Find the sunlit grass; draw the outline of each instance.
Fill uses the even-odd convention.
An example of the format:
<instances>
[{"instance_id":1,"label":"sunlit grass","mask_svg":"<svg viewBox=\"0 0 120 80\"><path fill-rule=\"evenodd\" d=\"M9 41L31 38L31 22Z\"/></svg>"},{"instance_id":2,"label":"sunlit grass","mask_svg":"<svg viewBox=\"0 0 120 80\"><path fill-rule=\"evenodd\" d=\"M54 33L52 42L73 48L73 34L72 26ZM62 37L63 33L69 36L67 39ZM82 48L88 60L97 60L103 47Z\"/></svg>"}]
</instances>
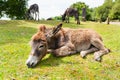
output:
<instances>
[{"instance_id":1,"label":"sunlit grass","mask_svg":"<svg viewBox=\"0 0 120 80\"><path fill-rule=\"evenodd\" d=\"M88 55L86 59L82 59L79 55L79 54L74 55L65 57L60 57L58 58L53 56L49 54L47 54L43 60L35 67L37 68L29 69L25 64L25 62L28 57L30 50L29 42L32 35L37 32L37 27L40 25L44 25L51 26L49 27L55 26L61 22L59 21L41 21L37 22L31 21L0 21L0 80L13 80L11 79L20 80L119 80L120 78L120 40L120 26L118 25L109 25L92 22L81 22L81 25L78 25L74 22L68 23L70 24L64 23L63 22L63 27L76 28L90 28L96 30L102 37L104 41L106 47L110 48L112 52L111 53L104 56L103 55L103 59L101 63L94 61L93 56L94 58L93 54Z\"/></svg>"}]
</instances>

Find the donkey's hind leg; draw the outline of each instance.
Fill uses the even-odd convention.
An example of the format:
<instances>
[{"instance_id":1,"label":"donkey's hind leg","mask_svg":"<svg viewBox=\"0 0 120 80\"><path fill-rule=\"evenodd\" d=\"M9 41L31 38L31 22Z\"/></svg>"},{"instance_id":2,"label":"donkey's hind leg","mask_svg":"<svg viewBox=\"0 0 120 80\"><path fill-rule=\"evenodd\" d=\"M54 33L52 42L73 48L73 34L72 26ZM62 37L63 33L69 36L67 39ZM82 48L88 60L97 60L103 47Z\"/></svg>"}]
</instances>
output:
<instances>
[{"instance_id":1,"label":"donkey's hind leg","mask_svg":"<svg viewBox=\"0 0 120 80\"><path fill-rule=\"evenodd\" d=\"M81 51L80 54L83 59L87 54L94 52L99 50L95 47L93 47L87 50Z\"/></svg>"},{"instance_id":2,"label":"donkey's hind leg","mask_svg":"<svg viewBox=\"0 0 120 80\"><path fill-rule=\"evenodd\" d=\"M39 11L37 12L38 16L38 22L39 20Z\"/></svg>"},{"instance_id":3,"label":"donkey's hind leg","mask_svg":"<svg viewBox=\"0 0 120 80\"><path fill-rule=\"evenodd\" d=\"M99 51L95 52L94 55L94 59L97 61L101 61L101 55L102 57L105 53L106 54L110 52L110 50L104 47L103 43L100 39L96 39L92 41L92 45L99 49Z\"/></svg>"}]
</instances>

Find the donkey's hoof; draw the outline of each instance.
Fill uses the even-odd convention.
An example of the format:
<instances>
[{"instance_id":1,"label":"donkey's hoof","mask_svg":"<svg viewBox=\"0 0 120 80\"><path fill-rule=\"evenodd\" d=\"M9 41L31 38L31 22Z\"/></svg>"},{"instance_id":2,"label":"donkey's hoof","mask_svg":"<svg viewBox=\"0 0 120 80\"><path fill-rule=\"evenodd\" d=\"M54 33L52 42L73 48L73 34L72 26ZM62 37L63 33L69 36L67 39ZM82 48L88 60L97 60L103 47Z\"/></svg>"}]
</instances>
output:
<instances>
[{"instance_id":1,"label":"donkey's hoof","mask_svg":"<svg viewBox=\"0 0 120 80\"><path fill-rule=\"evenodd\" d=\"M81 53L80 54L83 59L86 55L86 52L85 51L81 51Z\"/></svg>"},{"instance_id":2,"label":"donkey's hoof","mask_svg":"<svg viewBox=\"0 0 120 80\"><path fill-rule=\"evenodd\" d=\"M101 62L101 58L99 57L94 59L96 60L95 61Z\"/></svg>"},{"instance_id":3,"label":"donkey's hoof","mask_svg":"<svg viewBox=\"0 0 120 80\"><path fill-rule=\"evenodd\" d=\"M100 62L101 61L101 57L100 57L99 53L95 52L97 53L94 53L94 57L95 61L99 61Z\"/></svg>"}]
</instances>

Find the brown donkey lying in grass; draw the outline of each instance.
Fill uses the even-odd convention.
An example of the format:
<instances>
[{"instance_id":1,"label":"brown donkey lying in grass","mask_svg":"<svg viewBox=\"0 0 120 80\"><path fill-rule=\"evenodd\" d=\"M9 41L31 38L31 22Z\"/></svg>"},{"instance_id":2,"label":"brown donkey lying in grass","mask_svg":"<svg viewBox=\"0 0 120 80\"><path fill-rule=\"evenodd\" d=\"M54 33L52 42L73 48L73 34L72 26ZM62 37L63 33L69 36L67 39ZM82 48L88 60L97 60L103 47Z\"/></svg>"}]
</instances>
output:
<instances>
[{"instance_id":1,"label":"brown donkey lying in grass","mask_svg":"<svg viewBox=\"0 0 120 80\"><path fill-rule=\"evenodd\" d=\"M53 28L47 28L44 26L40 26L39 31L34 35L33 36L30 44L31 44L32 49L28 59L26 63L28 67L33 67L46 55L47 51L51 52L53 55L58 56L65 56L73 54L80 52L81 57L85 57L88 53L90 53L94 52L94 58L96 61L100 61L101 60L101 56L110 52L109 49L105 48L100 35L94 31L89 29L65 29L61 28L62 24L59 24L58 26L52 29Z\"/></svg>"}]
</instances>

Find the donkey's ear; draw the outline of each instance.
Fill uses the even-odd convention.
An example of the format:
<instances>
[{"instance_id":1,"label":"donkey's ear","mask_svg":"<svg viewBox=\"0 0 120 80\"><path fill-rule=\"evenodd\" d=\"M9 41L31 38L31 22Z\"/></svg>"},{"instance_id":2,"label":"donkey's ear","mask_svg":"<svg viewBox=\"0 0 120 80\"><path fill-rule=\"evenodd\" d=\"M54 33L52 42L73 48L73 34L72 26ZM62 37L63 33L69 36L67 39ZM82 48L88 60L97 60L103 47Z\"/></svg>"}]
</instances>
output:
<instances>
[{"instance_id":1,"label":"donkey's ear","mask_svg":"<svg viewBox=\"0 0 120 80\"><path fill-rule=\"evenodd\" d=\"M46 28L44 24L43 26L40 26L38 31L40 31L45 32Z\"/></svg>"},{"instance_id":2,"label":"donkey's ear","mask_svg":"<svg viewBox=\"0 0 120 80\"><path fill-rule=\"evenodd\" d=\"M53 29L53 33L52 31L53 35L54 35L61 30L62 24L61 22L60 24L59 24L55 27Z\"/></svg>"}]
</instances>

